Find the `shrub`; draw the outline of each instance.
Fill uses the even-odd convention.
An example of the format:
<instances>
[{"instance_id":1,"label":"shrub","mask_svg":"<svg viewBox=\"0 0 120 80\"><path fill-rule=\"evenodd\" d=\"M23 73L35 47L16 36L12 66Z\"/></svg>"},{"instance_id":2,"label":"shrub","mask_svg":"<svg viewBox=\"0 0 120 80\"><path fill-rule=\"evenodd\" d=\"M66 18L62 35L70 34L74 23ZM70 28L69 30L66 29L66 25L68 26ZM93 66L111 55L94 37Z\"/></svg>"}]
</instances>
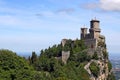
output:
<instances>
[{"instance_id":1,"label":"shrub","mask_svg":"<svg viewBox=\"0 0 120 80\"><path fill-rule=\"evenodd\" d=\"M95 62L93 62L89 65L91 66L89 67L92 73L95 77L98 77L99 71L100 70L98 66Z\"/></svg>"}]
</instances>

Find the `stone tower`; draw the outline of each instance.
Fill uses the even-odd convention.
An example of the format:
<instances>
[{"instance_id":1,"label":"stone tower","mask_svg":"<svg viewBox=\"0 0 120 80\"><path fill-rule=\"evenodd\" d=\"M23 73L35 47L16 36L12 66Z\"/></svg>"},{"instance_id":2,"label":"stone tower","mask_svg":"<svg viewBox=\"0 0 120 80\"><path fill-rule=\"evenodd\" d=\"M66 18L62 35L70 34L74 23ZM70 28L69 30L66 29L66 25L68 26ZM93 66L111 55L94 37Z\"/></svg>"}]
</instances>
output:
<instances>
[{"instance_id":1,"label":"stone tower","mask_svg":"<svg viewBox=\"0 0 120 80\"><path fill-rule=\"evenodd\" d=\"M87 28L81 28L81 39L84 40L85 44L88 48L96 49L98 45L98 42L102 40L104 43L105 39L104 41L105 37L104 36L100 34L101 30L99 25L100 21L95 19L90 21L90 26L89 33L87 33Z\"/></svg>"},{"instance_id":2,"label":"stone tower","mask_svg":"<svg viewBox=\"0 0 120 80\"><path fill-rule=\"evenodd\" d=\"M96 20L91 20L90 23L90 29L89 30L91 38L94 38L98 40L99 36L100 36L101 28L100 30L99 25L100 21L95 19Z\"/></svg>"},{"instance_id":3,"label":"stone tower","mask_svg":"<svg viewBox=\"0 0 120 80\"><path fill-rule=\"evenodd\" d=\"M87 28L81 28L81 39L85 39L86 35L87 35Z\"/></svg>"}]
</instances>

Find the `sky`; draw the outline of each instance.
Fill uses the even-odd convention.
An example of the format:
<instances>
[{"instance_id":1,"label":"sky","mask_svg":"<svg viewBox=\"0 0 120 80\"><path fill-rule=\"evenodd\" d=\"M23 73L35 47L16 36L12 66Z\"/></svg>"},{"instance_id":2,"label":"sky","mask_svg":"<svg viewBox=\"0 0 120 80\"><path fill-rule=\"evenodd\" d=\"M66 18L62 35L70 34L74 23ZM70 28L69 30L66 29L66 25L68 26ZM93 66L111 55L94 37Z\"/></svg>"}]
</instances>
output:
<instances>
[{"instance_id":1,"label":"sky","mask_svg":"<svg viewBox=\"0 0 120 80\"><path fill-rule=\"evenodd\" d=\"M96 16L96 19L100 20L100 27L102 31L101 34L105 35L108 51L110 53L119 53L120 49L120 14L119 16L120 10L120 0L0 0L0 49L8 49L18 53L21 52L31 52L33 51L40 52L41 49L44 49L55 44L59 44L63 38L72 39L76 39L76 38L80 39L80 28L86 26L88 29L90 26L90 20L95 18Z\"/></svg>"}]
</instances>

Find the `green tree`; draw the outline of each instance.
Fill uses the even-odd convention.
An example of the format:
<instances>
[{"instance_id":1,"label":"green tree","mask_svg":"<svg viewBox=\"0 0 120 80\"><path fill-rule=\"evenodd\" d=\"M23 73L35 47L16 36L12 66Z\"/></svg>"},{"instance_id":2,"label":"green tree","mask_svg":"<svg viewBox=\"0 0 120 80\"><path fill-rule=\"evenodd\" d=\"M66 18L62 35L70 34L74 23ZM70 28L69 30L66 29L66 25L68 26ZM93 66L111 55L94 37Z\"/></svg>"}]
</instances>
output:
<instances>
[{"instance_id":1,"label":"green tree","mask_svg":"<svg viewBox=\"0 0 120 80\"><path fill-rule=\"evenodd\" d=\"M37 54L34 52L32 52L31 61L30 59L31 64L35 64L37 60Z\"/></svg>"},{"instance_id":2,"label":"green tree","mask_svg":"<svg viewBox=\"0 0 120 80\"><path fill-rule=\"evenodd\" d=\"M92 57L92 59L98 60L99 58L98 59L98 54L95 52Z\"/></svg>"},{"instance_id":3,"label":"green tree","mask_svg":"<svg viewBox=\"0 0 120 80\"><path fill-rule=\"evenodd\" d=\"M104 59L108 59L108 52L107 51L103 51L103 55Z\"/></svg>"},{"instance_id":4,"label":"green tree","mask_svg":"<svg viewBox=\"0 0 120 80\"><path fill-rule=\"evenodd\" d=\"M0 79L3 80L20 80L21 79L22 80L27 79L25 80L30 80L32 78L32 74L33 68L30 66L29 65L26 60L22 57L15 55L17 54L9 50L0 50Z\"/></svg>"},{"instance_id":5,"label":"green tree","mask_svg":"<svg viewBox=\"0 0 120 80\"><path fill-rule=\"evenodd\" d=\"M110 72L112 68L112 63L111 65L110 61L108 61L108 68L109 72Z\"/></svg>"},{"instance_id":6,"label":"green tree","mask_svg":"<svg viewBox=\"0 0 120 80\"><path fill-rule=\"evenodd\" d=\"M92 73L95 77L98 77L99 72L100 68L98 66L95 62L93 62L89 65L91 66L89 67Z\"/></svg>"}]
</instances>

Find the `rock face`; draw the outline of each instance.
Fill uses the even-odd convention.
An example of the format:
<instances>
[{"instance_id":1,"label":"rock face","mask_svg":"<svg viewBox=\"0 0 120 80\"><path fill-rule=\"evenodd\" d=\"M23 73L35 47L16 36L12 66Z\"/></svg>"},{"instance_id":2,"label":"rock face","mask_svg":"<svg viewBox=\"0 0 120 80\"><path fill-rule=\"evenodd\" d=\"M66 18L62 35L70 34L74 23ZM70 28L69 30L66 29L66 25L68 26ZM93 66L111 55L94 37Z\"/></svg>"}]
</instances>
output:
<instances>
[{"instance_id":1,"label":"rock face","mask_svg":"<svg viewBox=\"0 0 120 80\"><path fill-rule=\"evenodd\" d=\"M85 42L85 44L88 48L88 49L87 53L91 55L89 56L94 56L94 58L87 63L84 68L86 69L90 76L90 79L93 80L106 80L108 79L108 75L111 74L108 68L109 68L108 65L109 63L107 50L105 42L105 38L104 36L100 34L101 30L99 27L99 22L101 21L95 20L91 20L90 23L90 27L89 32L91 33L87 33L86 28L81 28L81 40L82 38ZM99 69L98 74L95 74L98 76L96 76L92 73L95 73L90 70L91 63L94 63L92 62L96 63L96 65Z\"/></svg>"},{"instance_id":2,"label":"rock face","mask_svg":"<svg viewBox=\"0 0 120 80\"><path fill-rule=\"evenodd\" d=\"M84 51L88 53L85 53L90 56L91 60L90 58L90 62L89 60L84 67L84 69L88 72L90 80L115 80L113 79L109 79L109 77L112 73L111 69L109 64L110 64L108 57L108 54L105 42L101 41L99 41L98 45L95 49L91 48L88 48ZM62 57L61 55L63 63L66 64L67 64L67 60L69 59L70 55L70 51L62 51ZM93 63L97 64L94 66L92 66L92 62ZM93 67L98 67L98 69L96 73L96 68ZM92 70L91 67L95 68Z\"/></svg>"},{"instance_id":3,"label":"rock face","mask_svg":"<svg viewBox=\"0 0 120 80\"><path fill-rule=\"evenodd\" d=\"M98 46L94 52L95 53L91 56L94 56L96 54L98 55L92 59L85 65L84 69L89 73L90 77L91 80L110 80L108 79L109 75L111 75L112 74L111 69L109 66L110 62L109 63L108 55L106 47L103 47L103 45L99 46ZM99 72L98 70L99 74L98 72L97 77L94 75L90 69L90 66L92 62L96 63L96 66L100 67L99 68ZM89 52L88 53L89 55Z\"/></svg>"}]
</instances>

